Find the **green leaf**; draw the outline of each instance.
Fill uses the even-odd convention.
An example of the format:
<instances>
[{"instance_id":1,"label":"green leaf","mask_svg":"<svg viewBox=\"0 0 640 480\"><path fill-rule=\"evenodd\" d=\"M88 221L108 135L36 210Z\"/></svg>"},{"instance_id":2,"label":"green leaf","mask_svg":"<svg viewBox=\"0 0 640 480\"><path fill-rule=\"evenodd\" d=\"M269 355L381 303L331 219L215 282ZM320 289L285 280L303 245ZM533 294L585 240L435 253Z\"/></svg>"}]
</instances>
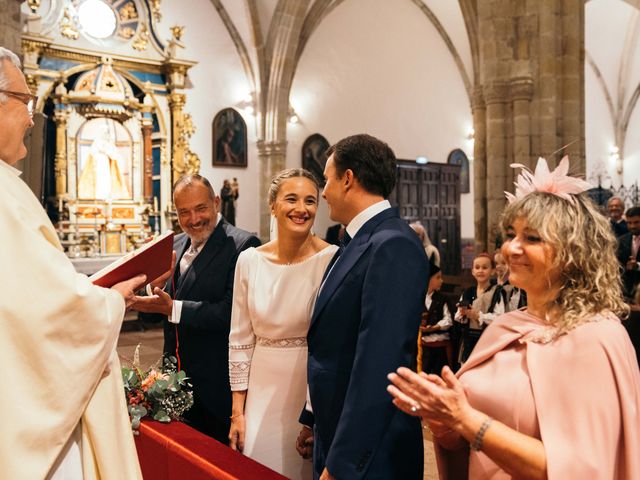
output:
<instances>
[{"instance_id":1,"label":"green leaf","mask_svg":"<svg viewBox=\"0 0 640 480\"><path fill-rule=\"evenodd\" d=\"M167 413L163 410L159 410L153 417L154 420L165 423L169 423L171 420Z\"/></svg>"}]
</instances>

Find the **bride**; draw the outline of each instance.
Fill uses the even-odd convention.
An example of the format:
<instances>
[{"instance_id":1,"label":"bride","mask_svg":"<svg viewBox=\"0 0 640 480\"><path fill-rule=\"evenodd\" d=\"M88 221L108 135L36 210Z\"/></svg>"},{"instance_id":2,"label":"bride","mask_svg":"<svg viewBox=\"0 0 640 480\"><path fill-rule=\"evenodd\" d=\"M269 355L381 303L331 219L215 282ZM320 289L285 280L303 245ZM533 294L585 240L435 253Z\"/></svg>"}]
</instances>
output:
<instances>
[{"instance_id":1,"label":"bride","mask_svg":"<svg viewBox=\"0 0 640 480\"><path fill-rule=\"evenodd\" d=\"M337 249L313 235L311 231L318 205L319 186L314 176L305 169L287 169L275 176L270 184L269 205L277 224L277 238L258 248L250 248L240 254L236 268L229 345L229 366L233 403L229 438L231 447L292 479L312 478L312 464L299 456L295 448L297 435L300 429L298 419L306 398L307 333L314 304L324 271Z\"/></svg>"}]
</instances>

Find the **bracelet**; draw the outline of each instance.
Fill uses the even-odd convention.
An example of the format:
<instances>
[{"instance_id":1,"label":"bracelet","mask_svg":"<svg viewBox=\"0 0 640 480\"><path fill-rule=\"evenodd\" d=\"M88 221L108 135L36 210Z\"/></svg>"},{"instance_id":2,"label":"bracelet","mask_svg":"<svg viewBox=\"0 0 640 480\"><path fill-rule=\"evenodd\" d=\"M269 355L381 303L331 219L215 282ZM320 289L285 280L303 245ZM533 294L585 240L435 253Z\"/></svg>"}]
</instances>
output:
<instances>
[{"instance_id":1,"label":"bracelet","mask_svg":"<svg viewBox=\"0 0 640 480\"><path fill-rule=\"evenodd\" d=\"M232 421L235 418L245 415L242 413L237 413L239 414L232 415L229 417Z\"/></svg>"},{"instance_id":2,"label":"bracelet","mask_svg":"<svg viewBox=\"0 0 640 480\"><path fill-rule=\"evenodd\" d=\"M471 449L479 452L482 448L484 436L486 432L491 424L493 420L491 417L487 417L482 424L480 428L476 434L473 442L471 445Z\"/></svg>"}]
</instances>

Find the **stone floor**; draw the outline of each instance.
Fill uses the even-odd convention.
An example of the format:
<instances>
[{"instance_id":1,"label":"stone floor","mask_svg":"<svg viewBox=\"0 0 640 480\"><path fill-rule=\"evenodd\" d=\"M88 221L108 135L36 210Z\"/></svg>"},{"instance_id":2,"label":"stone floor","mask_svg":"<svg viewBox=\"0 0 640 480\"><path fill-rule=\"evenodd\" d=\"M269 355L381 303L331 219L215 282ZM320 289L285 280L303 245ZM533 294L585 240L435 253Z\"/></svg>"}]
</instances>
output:
<instances>
[{"instance_id":1,"label":"stone floor","mask_svg":"<svg viewBox=\"0 0 640 480\"><path fill-rule=\"evenodd\" d=\"M118 353L121 359L122 363L131 363L133 360L134 352L137 345L140 345L139 355L140 357L140 365L145 368L154 364L160 359L162 353L163 343L163 331L161 325L144 323L134 320L129 320L124 323L118 342ZM427 431L425 431L424 447L425 451L425 480L437 480L436 466L432 441Z\"/></svg>"}]
</instances>

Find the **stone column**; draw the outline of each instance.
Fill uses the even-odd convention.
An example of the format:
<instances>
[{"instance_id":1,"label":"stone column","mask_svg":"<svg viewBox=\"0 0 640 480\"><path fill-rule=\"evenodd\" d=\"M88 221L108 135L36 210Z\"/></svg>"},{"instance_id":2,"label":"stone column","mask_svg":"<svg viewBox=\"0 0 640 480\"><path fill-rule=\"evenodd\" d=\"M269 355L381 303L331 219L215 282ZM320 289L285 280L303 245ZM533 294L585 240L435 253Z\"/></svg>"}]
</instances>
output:
<instances>
[{"instance_id":1,"label":"stone column","mask_svg":"<svg viewBox=\"0 0 640 480\"><path fill-rule=\"evenodd\" d=\"M486 108L486 123L487 187L486 191L487 209L486 226L487 230L486 245L489 250L493 249L497 232L497 222L505 204L506 176L507 153L506 146L506 106L508 89L506 83L496 81L490 84L485 85L483 91Z\"/></svg>"},{"instance_id":2,"label":"stone column","mask_svg":"<svg viewBox=\"0 0 640 480\"><path fill-rule=\"evenodd\" d=\"M56 190L56 197L60 197L68 193L67 190L67 150L66 137L67 113L65 110L57 108L54 114L54 121L56 125L56 149L54 165Z\"/></svg>"},{"instance_id":3,"label":"stone column","mask_svg":"<svg viewBox=\"0 0 640 480\"><path fill-rule=\"evenodd\" d=\"M0 0L0 31L0 45L12 51L20 56L21 38L21 19L20 6L21 2L14 0Z\"/></svg>"},{"instance_id":4,"label":"stone column","mask_svg":"<svg viewBox=\"0 0 640 480\"><path fill-rule=\"evenodd\" d=\"M585 5L581 2L563 2L562 13L562 59L561 64L563 84L561 108L562 112L560 117L562 136L560 147L565 145L570 144L560 155L568 154L571 159L571 172L586 174L585 145L585 40L584 28L585 24Z\"/></svg>"},{"instance_id":5,"label":"stone column","mask_svg":"<svg viewBox=\"0 0 640 480\"><path fill-rule=\"evenodd\" d=\"M260 163L260 182L259 186L260 210L260 230L259 234L260 238L263 243L269 240L270 232L270 211L268 203L268 192L271 180L274 175L286 167L286 141L276 142L271 142L259 141L257 144Z\"/></svg>"},{"instance_id":6,"label":"stone column","mask_svg":"<svg viewBox=\"0 0 640 480\"><path fill-rule=\"evenodd\" d=\"M473 169L474 187L474 204L476 252L487 251L487 204L486 200L487 186L486 126L486 108L483 97L481 88L475 88L472 99L472 106L474 137Z\"/></svg>"},{"instance_id":7,"label":"stone column","mask_svg":"<svg viewBox=\"0 0 640 480\"><path fill-rule=\"evenodd\" d=\"M153 166L152 147L152 141L151 137L153 128L150 120L144 119L142 122L143 150L144 161L143 176L143 197L148 204L152 201L151 199L153 190L152 185Z\"/></svg>"},{"instance_id":8,"label":"stone column","mask_svg":"<svg viewBox=\"0 0 640 480\"><path fill-rule=\"evenodd\" d=\"M531 151L531 141L530 104L533 94L533 80L529 77L518 77L510 79L509 90L510 98L512 103L513 145L513 163L521 163L531 168L532 164ZM508 168L506 178L507 182L506 191L513 192L514 169Z\"/></svg>"}]
</instances>

